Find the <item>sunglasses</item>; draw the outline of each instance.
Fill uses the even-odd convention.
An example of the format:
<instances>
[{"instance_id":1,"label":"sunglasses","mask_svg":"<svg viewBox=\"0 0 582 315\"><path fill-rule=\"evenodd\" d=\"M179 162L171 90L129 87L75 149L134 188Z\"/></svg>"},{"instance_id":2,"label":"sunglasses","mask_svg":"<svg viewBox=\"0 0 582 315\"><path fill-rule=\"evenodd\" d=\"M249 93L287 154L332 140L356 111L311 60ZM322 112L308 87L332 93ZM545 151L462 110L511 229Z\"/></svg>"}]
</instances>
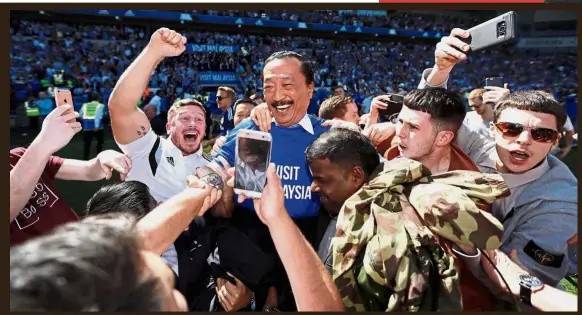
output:
<instances>
[{"instance_id":1,"label":"sunglasses","mask_svg":"<svg viewBox=\"0 0 582 315\"><path fill-rule=\"evenodd\" d=\"M548 128L539 128L527 127L523 125L515 123L501 122L494 125L497 127L497 128L503 135L511 137L517 137L525 130L529 130L533 139L539 142L552 142L556 140L559 135L558 131Z\"/></svg>"}]
</instances>

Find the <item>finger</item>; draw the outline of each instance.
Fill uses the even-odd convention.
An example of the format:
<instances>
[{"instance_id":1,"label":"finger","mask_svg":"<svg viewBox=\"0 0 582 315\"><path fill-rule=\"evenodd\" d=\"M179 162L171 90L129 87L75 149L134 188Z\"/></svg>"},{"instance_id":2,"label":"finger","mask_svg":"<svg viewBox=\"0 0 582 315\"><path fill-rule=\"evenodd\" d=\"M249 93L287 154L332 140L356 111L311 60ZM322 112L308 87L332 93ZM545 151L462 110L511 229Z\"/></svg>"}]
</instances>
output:
<instances>
[{"instance_id":1,"label":"finger","mask_svg":"<svg viewBox=\"0 0 582 315\"><path fill-rule=\"evenodd\" d=\"M167 43L171 43L174 38L175 38L177 34L174 30L170 30L165 39L165 40Z\"/></svg>"},{"instance_id":2,"label":"finger","mask_svg":"<svg viewBox=\"0 0 582 315\"><path fill-rule=\"evenodd\" d=\"M468 38L470 35L471 34L467 31L463 29L458 28L454 28L451 32L450 34L451 36L455 36L464 38Z\"/></svg>"},{"instance_id":3,"label":"finger","mask_svg":"<svg viewBox=\"0 0 582 315\"><path fill-rule=\"evenodd\" d=\"M268 167L266 175L268 184L280 184L280 180L281 181L279 177L276 173L276 166L274 163L270 163Z\"/></svg>"},{"instance_id":4,"label":"finger","mask_svg":"<svg viewBox=\"0 0 582 315\"><path fill-rule=\"evenodd\" d=\"M218 160L221 162L224 169L225 170L227 170L231 168L231 166L226 159L221 156L220 157L219 155Z\"/></svg>"},{"instance_id":5,"label":"finger","mask_svg":"<svg viewBox=\"0 0 582 315\"><path fill-rule=\"evenodd\" d=\"M127 174L122 174L124 173L120 174L120 179L123 183L126 179L127 177Z\"/></svg>"},{"instance_id":6,"label":"finger","mask_svg":"<svg viewBox=\"0 0 582 315\"><path fill-rule=\"evenodd\" d=\"M332 120L325 120L321 125L324 127L330 127L334 124L330 121Z\"/></svg>"},{"instance_id":7,"label":"finger","mask_svg":"<svg viewBox=\"0 0 582 315\"><path fill-rule=\"evenodd\" d=\"M437 44L437 51L435 55L440 58L443 58L455 60L462 60L466 59L466 55L442 42L441 42Z\"/></svg>"},{"instance_id":8,"label":"finger","mask_svg":"<svg viewBox=\"0 0 582 315\"><path fill-rule=\"evenodd\" d=\"M182 36L178 33L176 33L176 34L172 39L170 43L173 45L178 46L182 43Z\"/></svg>"},{"instance_id":9,"label":"finger","mask_svg":"<svg viewBox=\"0 0 582 315\"><path fill-rule=\"evenodd\" d=\"M483 88L488 91L495 91L503 89L501 87L491 86L487 86Z\"/></svg>"},{"instance_id":10,"label":"finger","mask_svg":"<svg viewBox=\"0 0 582 315\"><path fill-rule=\"evenodd\" d=\"M61 119L66 122L73 120L74 120L79 117L79 114L77 112L73 112L73 113L66 114L61 116Z\"/></svg>"},{"instance_id":11,"label":"finger","mask_svg":"<svg viewBox=\"0 0 582 315\"><path fill-rule=\"evenodd\" d=\"M441 39L441 42L443 42L450 46L451 47L455 47L463 51L468 51L470 48L470 46L465 43L458 38L456 37L446 36Z\"/></svg>"},{"instance_id":12,"label":"finger","mask_svg":"<svg viewBox=\"0 0 582 315\"><path fill-rule=\"evenodd\" d=\"M182 45L186 45L187 41L187 38L184 36L182 36L181 41Z\"/></svg>"},{"instance_id":13,"label":"finger","mask_svg":"<svg viewBox=\"0 0 582 315\"><path fill-rule=\"evenodd\" d=\"M244 202L246 199L247 198L243 195L238 195L237 200L239 204Z\"/></svg>"},{"instance_id":14,"label":"finger","mask_svg":"<svg viewBox=\"0 0 582 315\"><path fill-rule=\"evenodd\" d=\"M120 164L116 162L110 162L105 164L109 166L109 167L120 173L126 173L126 169Z\"/></svg>"},{"instance_id":15,"label":"finger","mask_svg":"<svg viewBox=\"0 0 582 315\"><path fill-rule=\"evenodd\" d=\"M127 167L127 172L129 172L130 171L132 167L132 163L130 158L126 155L123 156Z\"/></svg>"},{"instance_id":16,"label":"finger","mask_svg":"<svg viewBox=\"0 0 582 315\"><path fill-rule=\"evenodd\" d=\"M82 127L81 123L77 122L72 122L68 124L70 125L69 126L74 129L78 128L82 128Z\"/></svg>"},{"instance_id":17,"label":"finger","mask_svg":"<svg viewBox=\"0 0 582 315\"><path fill-rule=\"evenodd\" d=\"M233 167L231 167L227 169L227 173L229 177L231 177L235 175L235 168Z\"/></svg>"},{"instance_id":18,"label":"finger","mask_svg":"<svg viewBox=\"0 0 582 315\"><path fill-rule=\"evenodd\" d=\"M165 38L166 37L170 30L167 28L160 28L158 31L163 38Z\"/></svg>"},{"instance_id":19,"label":"finger","mask_svg":"<svg viewBox=\"0 0 582 315\"><path fill-rule=\"evenodd\" d=\"M107 165L101 164L101 167L105 174L105 179L109 180L110 179L112 175L112 171L111 170Z\"/></svg>"},{"instance_id":20,"label":"finger","mask_svg":"<svg viewBox=\"0 0 582 315\"><path fill-rule=\"evenodd\" d=\"M251 110L251 114L250 116L253 122L258 126L260 126L260 123L258 115L256 109L252 109L254 110Z\"/></svg>"}]
</instances>

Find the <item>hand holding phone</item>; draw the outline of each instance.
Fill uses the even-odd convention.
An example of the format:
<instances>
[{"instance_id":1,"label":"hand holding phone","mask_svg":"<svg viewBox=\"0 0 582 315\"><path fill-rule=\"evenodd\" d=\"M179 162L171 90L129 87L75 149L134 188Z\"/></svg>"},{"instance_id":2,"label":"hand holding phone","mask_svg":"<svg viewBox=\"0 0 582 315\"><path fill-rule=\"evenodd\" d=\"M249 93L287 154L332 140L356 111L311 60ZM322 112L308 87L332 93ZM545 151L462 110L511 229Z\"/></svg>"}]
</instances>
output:
<instances>
[{"instance_id":1,"label":"hand holding phone","mask_svg":"<svg viewBox=\"0 0 582 315\"><path fill-rule=\"evenodd\" d=\"M269 133L251 130L240 130L237 135L236 141L235 162L235 181L234 190L235 194L243 195L252 198L260 198L266 183L266 172L271 160L272 137Z\"/></svg>"},{"instance_id":2,"label":"hand holding phone","mask_svg":"<svg viewBox=\"0 0 582 315\"><path fill-rule=\"evenodd\" d=\"M74 112L74 106L71 92L68 90L55 89L55 100L56 106L70 105L72 109L65 111L64 115ZM76 120L70 120L72 121L67 121L69 122L73 122Z\"/></svg>"},{"instance_id":3,"label":"hand holding phone","mask_svg":"<svg viewBox=\"0 0 582 315\"><path fill-rule=\"evenodd\" d=\"M403 104L404 96L396 94L389 94L387 95L382 100L382 102L387 105L386 108L378 110L380 116L382 116L386 119L395 114L399 113L402 109Z\"/></svg>"}]
</instances>

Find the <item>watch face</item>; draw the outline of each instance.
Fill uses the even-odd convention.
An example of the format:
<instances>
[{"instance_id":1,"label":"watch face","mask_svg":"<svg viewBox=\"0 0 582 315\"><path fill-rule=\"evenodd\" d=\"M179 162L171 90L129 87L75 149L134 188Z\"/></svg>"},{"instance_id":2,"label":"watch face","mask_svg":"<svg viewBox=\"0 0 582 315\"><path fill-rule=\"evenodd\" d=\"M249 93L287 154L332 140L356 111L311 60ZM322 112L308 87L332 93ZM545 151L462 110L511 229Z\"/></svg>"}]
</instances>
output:
<instances>
[{"instance_id":1,"label":"watch face","mask_svg":"<svg viewBox=\"0 0 582 315\"><path fill-rule=\"evenodd\" d=\"M221 190L223 189L223 182L221 176L215 173L209 173L201 178L201 179L214 186L218 189Z\"/></svg>"},{"instance_id":2,"label":"watch face","mask_svg":"<svg viewBox=\"0 0 582 315\"><path fill-rule=\"evenodd\" d=\"M543 285L543 282L536 277L529 275L520 275L520 282L527 286L531 288L539 287L539 286Z\"/></svg>"}]
</instances>

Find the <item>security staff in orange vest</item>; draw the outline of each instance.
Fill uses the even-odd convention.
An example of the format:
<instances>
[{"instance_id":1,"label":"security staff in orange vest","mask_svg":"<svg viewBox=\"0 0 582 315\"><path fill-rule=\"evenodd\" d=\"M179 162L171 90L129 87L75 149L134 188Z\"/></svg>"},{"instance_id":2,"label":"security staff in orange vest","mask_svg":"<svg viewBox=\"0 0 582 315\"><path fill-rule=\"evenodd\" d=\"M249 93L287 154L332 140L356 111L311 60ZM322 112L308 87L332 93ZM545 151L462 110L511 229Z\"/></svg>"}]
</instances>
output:
<instances>
[{"instance_id":1,"label":"security staff in orange vest","mask_svg":"<svg viewBox=\"0 0 582 315\"><path fill-rule=\"evenodd\" d=\"M104 104L100 103L100 98L99 94L95 93L91 97L91 101L82 105L81 109L79 113L82 120L84 143L84 156L85 160L89 160L90 148L93 137L97 138L96 154L99 154L103 150L104 140L102 120L104 113Z\"/></svg>"}]
</instances>

